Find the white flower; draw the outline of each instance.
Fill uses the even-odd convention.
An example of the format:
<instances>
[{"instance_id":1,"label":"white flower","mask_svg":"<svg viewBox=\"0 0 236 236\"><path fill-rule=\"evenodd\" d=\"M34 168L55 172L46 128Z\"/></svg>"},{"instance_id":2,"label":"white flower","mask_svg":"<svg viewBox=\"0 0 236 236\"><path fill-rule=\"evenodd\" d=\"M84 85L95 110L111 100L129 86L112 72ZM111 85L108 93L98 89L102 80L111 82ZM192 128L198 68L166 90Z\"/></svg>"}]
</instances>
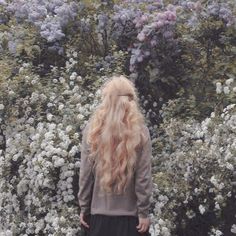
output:
<instances>
[{"instance_id":1,"label":"white flower","mask_svg":"<svg viewBox=\"0 0 236 236\"><path fill-rule=\"evenodd\" d=\"M64 108L64 104L60 104L58 107L59 110L62 110Z\"/></svg>"},{"instance_id":2,"label":"white flower","mask_svg":"<svg viewBox=\"0 0 236 236\"><path fill-rule=\"evenodd\" d=\"M65 217L63 216L60 217L60 222L65 223L66 221Z\"/></svg>"},{"instance_id":3,"label":"white flower","mask_svg":"<svg viewBox=\"0 0 236 236\"><path fill-rule=\"evenodd\" d=\"M216 230L215 232L215 236L220 236L224 234L220 231L220 230Z\"/></svg>"},{"instance_id":4,"label":"white flower","mask_svg":"<svg viewBox=\"0 0 236 236\"><path fill-rule=\"evenodd\" d=\"M219 185L218 183L218 189L220 189L220 190L224 188L225 184L224 186L224 183L220 183Z\"/></svg>"},{"instance_id":5,"label":"white flower","mask_svg":"<svg viewBox=\"0 0 236 236\"><path fill-rule=\"evenodd\" d=\"M2 104L0 104L0 110L3 110L4 109L4 105Z\"/></svg>"},{"instance_id":6,"label":"white flower","mask_svg":"<svg viewBox=\"0 0 236 236\"><path fill-rule=\"evenodd\" d=\"M229 113L228 115L227 113L224 118L224 120L228 120L230 117Z\"/></svg>"},{"instance_id":7,"label":"white flower","mask_svg":"<svg viewBox=\"0 0 236 236\"><path fill-rule=\"evenodd\" d=\"M83 120L84 118L85 117L81 114L78 114L77 116L78 120Z\"/></svg>"},{"instance_id":8,"label":"white flower","mask_svg":"<svg viewBox=\"0 0 236 236\"><path fill-rule=\"evenodd\" d=\"M75 72L73 72L70 77L70 80L75 80L77 76L77 73Z\"/></svg>"},{"instance_id":9,"label":"white flower","mask_svg":"<svg viewBox=\"0 0 236 236\"><path fill-rule=\"evenodd\" d=\"M213 175L210 180L211 183L216 186L218 184L217 180L214 175Z\"/></svg>"},{"instance_id":10,"label":"white flower","mask_svg":"<svg viewBox=\"0 0 236 236\"><path fill-rule=\"evenodd\" d=\"M221 209L218 202L215 202L215 209L220 210Z\"/></svg>"},{"instance_id":11,"label":"white flower","mask_svg":"<svg viewBox=\"0 0 236 236\"><path fill-rule=\"evenodd\" d=\"M82 81L82 77L81 76L77 76L77 81Z\"/></svg>"},{"instance_id":12,"label":"white flower","mask_svg":"<svg viewBox=\"0 0 236 236\"><path fill-rule=\"evenodd\" d=\"M158 222L160 226L161 225L164 225L166 223L160 218Z\"/></svg>"},{"instance_id":13,"label":"white flower","mask_svg":"<svg viewBox=\"0 0 236 236\"><path fill-rule=\"evenodd\" d=\"M226 163L226 168L232 171L234 170L234 167L231 163L227 162Z\"/></svg>"},{"instance_id":14,"label":"white flower","mask_svg":"<svg viewBox=\"0 0 236 236\"><path fill-rule=\"evenodd\" d=\"M66 80L62 77L59 77L59 79L60 83L64 83L65 81Z\"/></svg>"},{"instance_id":15,"label":"white flower","mask_svg":"<svg viewBox=\"0 0 236 236\"><path fill-rule=\"evenodd\" d=\"M12 90L10 90L8 94L10 95L14 95L16 93Z\"/></svg>"},{"instance_id":16,"label":"white flower","mask_svg":"<svg viewBox=\"0 0 236 236\"><path fill-rule=\"evenodd\" d=\"M222 92L222 86L220 82L217 82L216 85L216 91L218 94Z\"/></svg>"},{"instance_id":17,"label":"white flower","mask_svg":"<svg viewBox=\"0 0 236 236\"><path fill-rule=\"evenodd\" d=\"M31 84L36 84L37 82L37 80L36 79L32 79L31 82Z\"/></svg>"},{"instance_id":18,"label":"white flower","mask_svg":"<svg viewBox=\"0 0 236 236\"><path fill-rule=\"evenodd\" d=\"M211 112L211 116L210 114L211 118L213 118L215 117L215 112Z\"/></svg>"},{"instance_id":19,"label":"white flower","mask_svg":"<svg viewBox=\"0 0 236 236\"><path fill-rule=\"evenodd\" d=\"M162 230L163 236L170 236L170 233L167 227L163 226L165 227L162 227Z\"/></svg>"},{"instance_id":20,"label":"white flower","mask_svg":"<svg viewBox=\"0 0 236 236\"><path fill-rule=\"evenodd\" d=\"M223 89L223 90L225 94L229 94L230 92L228 85L227 87L226 85Z\"/></svg>"},{"instance_id":21,"label":"white flower","mask_svg":"<svg viewBox=\"0 0 236 236\"><path fill-rule=\"evenodd\" d=\"M24 72L24 67L20 67L19 72L20 73Z\"/></svg>"},{"instance_id":22,"label":"white flower","mask_svg":"<svg viewBox=\"0 0 236 236\"><path fill-rule=\"evenodd\" d=\"M195 193L198 193L199 191L198 187L197 189L196 187L194 190Z\"/></svg>"},{"instance_id":23,"label":"white flower","mask_svg":"<svg viewBox=\"0 0 236 236\"><path fill-rule=\"evenodd\" d=\"M234 234L236 234L236 224L233 224L231 228L231 232Z\"/></svg>"},{"instance_id":24,"label":"white flower","mask_svg":"<svg viewBox=\"0 0 236 236\"><path fill-rule=\"evenodd\" d=\"M157 233L155 234L154 235L154 236L161 234L160 233L160 228L158 224L155 224L154 229L154 233ZM152 236L153 236L153 235L152 235Z\"/></svg>"},{"instance_id":25,"label":"white flower","mask_svg":"<svg viewBox=\"0 0 236 236\"><path fill-rule=\"evenodd\" d=\"M56 167L60 167L64 165L65 162L63 158L61 158L57 159L54 163L55 168Z\"/></svg>"},{"instance_id":26,"label":"white flower","mask_svg":"<svg viewBox=\"0 0 236 236\"><path fill-rule=\"evenodd\" d=\"M68 125L66 128L66 132L69 132L74 128L70 125Z\"/></svg>"},{"instance_id":27,"label":"white flower","mask_svg":"<svg viewBox=\"0 0 236 236\"><path fill-rule=\"evenodd\" d=\"M52 120L53 115L51 114L47 114L47 120L50 121Z\"/></svg>"},{"instance_id":28,"label":"white flower","mask_svg":"<svg viewBox=\"0 0 236 236\"><path fill-rule=\"evenodd\" d=\"M196 213L195 215L195 212L191 210L187 210L186 214L189 219L191 219L191 218L195 217Z\"/></svg>"},{"instance_id":29,"label":"white flower","mask_svg":"<svg viewBox=\"0 0 236 236\"><path fill-rule=\"evenodd\" d=\"M205 210L204 206L200 204L199 206L199 210L201 214L204 214Z\"/></svg>"},{"instance_id":30,"label":"white flower","mask_svg":"<svg viewBox=\"0 0 236 236\"><path fill-rule=\"evenodd\" d=\"M236 104L231 104L227 106L226 109L227 110L229 110L235 107Z\"/></svg>"},{"instance_id":31,"label":"white flower","mask_svg":"<svg viewBox=\"0 0 236 236\"><path fill-rule=\"evenodd\" d=\"M230 85L234 80L233 78L230 78L226 80L225 83L226 85Z\"/></svg>"},{"instance_id":32,"label":"white flower","mask_svg":"<svg viewBox=\"0 0 236 236\"><path fill-rule=\"evenodd\" d=\"M72 179L74 178L71 177L67 178L66 182L67 181L69 183L70 183L74 180Z\"/></svg>"},{"instance_id":33,"label":"white flower","mask_svg":"<svg viewBox=\"0 0 236 236\"><path fill-rule=\"evenodd\" d=\"M13 234L11 230L6 230L5 232L0 234L2 236L12 236ZM1 229L1 228L0 227L0 229Z\"/></svg>"},{"instance_id":34,"label":"white flower","mask_svg":"<svg viewBox=\"0 0 236 236\"><path fill-rule=\"evenodd\" d=\"M77 52L73 52L73 55L72 53L73 57L77 57L78 55L78 53Z\"/></svg>"}]
</instances>

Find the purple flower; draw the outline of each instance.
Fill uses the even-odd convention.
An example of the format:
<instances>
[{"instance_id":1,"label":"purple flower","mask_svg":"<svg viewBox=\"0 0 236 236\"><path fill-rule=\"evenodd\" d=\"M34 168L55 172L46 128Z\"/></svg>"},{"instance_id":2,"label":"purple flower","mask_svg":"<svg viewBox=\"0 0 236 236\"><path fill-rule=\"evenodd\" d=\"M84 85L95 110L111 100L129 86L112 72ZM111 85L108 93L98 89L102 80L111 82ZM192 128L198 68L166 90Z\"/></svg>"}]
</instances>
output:
<instances>
[{"instance_id":1,"label":"purple flower","mask_svg":"<svg viewBox=\"0 0 236 236\"><path fill-rule=\"evenodd\" d=\"M7 4L5 0L0 0L0 5L7 5Z\"/></svg>"},{"instance_id":2,"label":"purple flower","mask_svg":"<svg viewBox=\"0 0 236 236\"><path fill-rule=\"evenodd\" d=\"M16 18L17 22L24 20L28 21L35 25L40 31L40 35L44 38L49 42L57 41L62 39L65 35L63 31L70 21L74 21L78 13L78 5L74 2L69 3L65 0L13 0L6 6L6 10L13 13Z\"/></svg>"},{"instance_id":3,"label":"purple flower","mask_svg":"<svg viewBox=\"0 0 236 236\"><path fill-rule=\"evenodd\" d=\"M173 37L173 32L169 31L165 31L163 34L163 37L167 39L169 39Z\"/></svg>"},{"instance_id":4,"label":"purple flower","mask_svg":"<svg viewBox=\"0 0 236 236\"><path fill-rule=\"evenodd\" d=\"M151 46L153 46L153 47L157 45L157 41L154 39L153 38L150 42Z\"/></svg>"},{"instance_id":5,"label":"purple flower","mask_svg":"<svg viewBox=\"0 0 236 236\"><path fill-rule=\"evenodd\" d=\"M195 6L194 2L189 1L188 3L187 1L187 7L190 9L194 9L195 7Z\"/></svg>"},{"instance_id":6,"label":"purple flower","mask_svg":"<svg viewBox=\"0 0 236 236\"><path fill-rule=\"evenodd\" d=\"M156 25L158 28L162 27L164 24L164 22L160 20L160 21L157 22Z\"/></svg>"},{"instance_id":7,"label":"purple flower","mask_svg":"<svg viewBox=\"0 0 236 236\"><path fill-rule=\"evenodd\" d=\"M171 21L175 21L176 19L176 13L175 13L171 11L166 11L167 19Z\"/></svg>"},{"instance_id":8,"label":"purple flower","mask_svg":"<svg viewBox=\"0 0 236 236\"><path fill-rule=\"evenodd\" d=\"M137 37L139 41L144 41L146 37L144 33L142 32L140 32Z\"/></svg>"}]
</instances>

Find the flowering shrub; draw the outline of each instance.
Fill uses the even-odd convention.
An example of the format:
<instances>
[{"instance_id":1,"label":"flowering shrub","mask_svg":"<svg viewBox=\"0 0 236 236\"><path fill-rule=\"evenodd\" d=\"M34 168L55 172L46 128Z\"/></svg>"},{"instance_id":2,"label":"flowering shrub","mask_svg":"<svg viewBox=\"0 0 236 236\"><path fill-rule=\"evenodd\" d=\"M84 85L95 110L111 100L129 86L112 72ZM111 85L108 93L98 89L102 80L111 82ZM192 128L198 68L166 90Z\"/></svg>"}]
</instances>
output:
<instances>
[{"instance_id":1,"label":"flowering shrub","mask_svg":"<svg viewBox=\"0 0 236 236\"><path fill-rule=\"evenodd\" d=\"M87 103L87 98L92 95L83 92L78 84L82 82L82 78L73 74L69 77L50 78L42 80L39 76L31 73L31 65L27 64L20 68L20 72L16 77L16 81L7 80L1 83L1 96L8 96L8 101L2 104L1 114L2 114L1 124L2 138L2 145L0 170L1 180L1 223L2 231L9 235L20 235L37 234L49 235L55 233L61 234L74 235L78 230L78 210L72 202L75 201L75 197L77 189L73 183L76 179L76 174L79 167L79 140L81 136L80 130L89 112L90 107Z\"/></svg>"},{"instance_id":2,"label":"flowering shrub","mask_svg":"<svg viewBox=\"0 0 236 236\"><path fill-rule=\"evenodd\" d=\"M236 235L235 210L236 123L235 44L235 21L236 5L234 1L211 1L157 0L97 1L60 1L32 0L11 1L0 0L0 141L0 235L80 235L77 197L80 160L81 129L99 102L100 96L99 87L108 77L115 73L128 75L135 83L139 92L140 104L151 133L153 144L153 172L154 188L151 213L152 223L150 230L151 236L197 235Z\"/></svg>"},{"instance_id":3,"label":"flowering shrub","mask_svg":"<svg viewBox=\"0 0 236 236\"><path fill-rule=\"evenodd\" d=\"M41 1L37 0L33 1L27 1L23 0L19 1L12 1L7 5L6 10L14 14L15 17L18 23L26 20L27 22L31 23L40 29L40 35L44 38L49 42L53 42L57 40L61 40L65 35L63 31L70 21L73 21L77 15L78 11L78 5L74 2L69 3L65 0L66 1L47 1L49 0Z\"/></svg>"},{"instance_id":4,"label":"flowering shrub","mask_svg":"<svg viewBox=\"0 0 236 236\"><path fill-rule=\"evenodd\" d=\"M219 230L225 233L221 235L230 235L231 226L225 217L225 209L228 204L235 208L235 190L233 183L236 161L235 157L236 147L235 139L236 117L235 103L227 106L219 116L212 112L211 116L200 122L193 120L184 121L177 118L173 118L169 119L166 117L157 132L161 134L154 140L154 148L156 152L154 156L154 177L156 184L156 191L154 195L154 202L155 207L153 213L155 225L153 225L153 229L154 235L174 235L175 232L179 235L204 235L212 230ZM161 111L163 116L167 116L165 108ZM199 222L205 222L199 229Z\"/></svg>"},{"instance_id":5,"label":"flowering shrub","mask_svg":"<svg viewBox=\"0 0 236 236\"><path fill-rule=\"evenodd\" d=\"M33 72L32 63L23 63L14 76L14 80L11 80L11 73L16 65L6 57L0 64L0 68L4 75L4 80L1 80L0 96L2 102L0 106L1 118L1 141L0 162L1 207L0 211L1 233L5 235L25 235L34 234L51 235L55 234L75 235L80 231L77 199L78 185L78 178L80 163L80 152L81 130L92 111L98 103L100 93L98 89L105 78L100 75L83 78L73 70L77 63L77 53L71 49L67 51L68 60L64 68L52 67L51 74L42 78ZM115 66L119 73L119 55L116 55L117 62ZM106 73L109 75L109 68Z\"/></svg>"}]
</instances>

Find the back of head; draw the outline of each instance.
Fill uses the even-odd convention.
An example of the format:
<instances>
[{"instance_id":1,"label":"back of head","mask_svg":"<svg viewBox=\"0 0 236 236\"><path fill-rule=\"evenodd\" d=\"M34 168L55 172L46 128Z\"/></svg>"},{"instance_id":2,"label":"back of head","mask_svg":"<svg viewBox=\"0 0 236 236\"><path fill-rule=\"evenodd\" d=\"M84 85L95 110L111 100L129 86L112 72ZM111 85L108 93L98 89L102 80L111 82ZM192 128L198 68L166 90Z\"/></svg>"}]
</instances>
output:
<instances>
[{"instance_id":1,"label":"back of head","mask_svg":"<svg viewBox=\"0 0 236 236\"><path fill-rule=\"evenodd\" d=\"M94 158L96 165L96 170L100 176L100 187L107 192L112 193L110 192L120 193L125 190L129 181L132 177L134 171L137 158L137 152L139 148L144 140L145 136L143 132L143 126L145 123L145 119L139 107L136 89L134 84L124 76L114 76L103 84L101 97L102 99L101 103L92 115L91 118L87 137L87 141L90 145L90 157Z\"/></svg>"}]
</instances>

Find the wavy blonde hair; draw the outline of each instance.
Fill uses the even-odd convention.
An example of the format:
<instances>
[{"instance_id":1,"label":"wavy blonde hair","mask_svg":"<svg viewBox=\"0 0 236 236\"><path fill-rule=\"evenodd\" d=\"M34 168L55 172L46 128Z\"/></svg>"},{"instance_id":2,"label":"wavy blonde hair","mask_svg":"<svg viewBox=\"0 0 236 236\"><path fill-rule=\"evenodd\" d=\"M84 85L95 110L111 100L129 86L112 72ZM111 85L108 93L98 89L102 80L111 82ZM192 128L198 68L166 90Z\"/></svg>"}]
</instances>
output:
<instances>
[{"instance_id":1,"label":"wavy blonde hair","mask_svg":"<svg viewBox=\"0 0 236 236\"><path fill-rule=\"evenodd\" d=\"M137 154L141 144L146 141L142 127L145 123L145 119L141 111L135 85L124 76L120 76L114 76L105 82L101 88L102 92L101 94L102 102L91 116L89 128L87 134L87 141L90 146L90 152L89 157L93 157L95 161L96 170L100 176L100 187L108 193L114 192L118 194L126 190L129 181L132 177L135 169Z\"/></svg>"}]
</instances>

